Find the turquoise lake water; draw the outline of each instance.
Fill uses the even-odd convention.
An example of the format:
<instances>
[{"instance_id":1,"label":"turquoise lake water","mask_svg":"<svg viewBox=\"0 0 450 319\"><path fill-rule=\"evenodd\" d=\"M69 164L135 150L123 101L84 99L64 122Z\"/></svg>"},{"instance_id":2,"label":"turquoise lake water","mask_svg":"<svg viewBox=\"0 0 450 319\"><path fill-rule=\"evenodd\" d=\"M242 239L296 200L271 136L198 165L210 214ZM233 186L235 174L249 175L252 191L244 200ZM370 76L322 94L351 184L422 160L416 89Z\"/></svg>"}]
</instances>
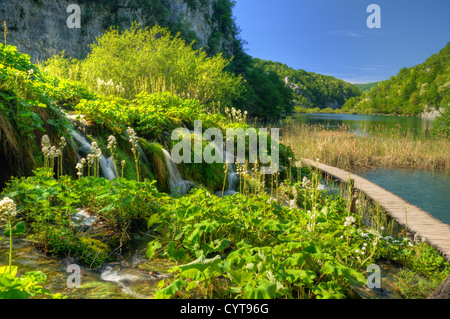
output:
<instances>
[{"instance_id":1,"label":"turquoise lake water","mask_svg":"<svg viewBox=\"0 0 450 319\"><path fill-rule=\"evenodd\" d=\"M378 168L373 170L357 171L352 172L363 177L393 193L401 197L410 203L421 208L446 224L450 224L450 174L447 172L419 169L391 168ZM372 129L381 125L387 129L394 128L400 124L402 129L411 133L416 134L425 132L428 133L433 120L410 117L385 116L381 115L360 115L338 114L294 114L288 117L283 121L286 123L293 121L300 123L311 124L319 124L331 128L335 128L344 124L350 127L357 134L366 134Z\"/></svg>"}]
</instances>

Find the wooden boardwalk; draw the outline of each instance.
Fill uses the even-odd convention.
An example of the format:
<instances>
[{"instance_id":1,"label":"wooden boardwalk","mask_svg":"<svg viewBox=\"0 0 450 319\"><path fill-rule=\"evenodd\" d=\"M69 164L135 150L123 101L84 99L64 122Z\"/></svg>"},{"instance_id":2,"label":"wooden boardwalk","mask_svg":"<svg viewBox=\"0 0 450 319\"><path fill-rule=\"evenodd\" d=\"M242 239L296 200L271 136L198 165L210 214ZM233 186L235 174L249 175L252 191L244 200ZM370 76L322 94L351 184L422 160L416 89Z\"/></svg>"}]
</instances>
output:
<instances>
[{"instance_id":1,"label":"wooden boardwalk","mask_svg":"<svg viewBox=\"0 0 450 319\"><path fill-rule=\"evenodd\" d=\"M348 182L349 179L353 179L355 189L361 191L369 198L380 205L395 221L404 227L407 226L409 233L416 234L423 240L440 252L450 263L450 225L443 223L418 207L407 202L398 196L367 180L359 176L337 168L305 159L303 161L314 167L317 167L321 171L344 182Z\"/></svg>"}]
</instances>

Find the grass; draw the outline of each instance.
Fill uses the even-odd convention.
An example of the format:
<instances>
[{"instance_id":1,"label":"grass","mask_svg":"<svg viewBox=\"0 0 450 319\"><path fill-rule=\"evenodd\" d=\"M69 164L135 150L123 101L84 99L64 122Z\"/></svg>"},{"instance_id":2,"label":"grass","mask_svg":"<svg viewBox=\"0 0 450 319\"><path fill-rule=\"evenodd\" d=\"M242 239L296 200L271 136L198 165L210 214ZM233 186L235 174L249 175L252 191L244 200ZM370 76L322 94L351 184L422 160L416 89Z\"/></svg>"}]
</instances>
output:
<instances>
[{"instance_id":1,"label":"grass","mask_svg":"<svg viewBox=\"0 0 450 319\"><path fill-rule=\"evenodd\" d=\"M321 125L297 124L291 124L283 128L282 143L291 147L297 158L320 159L320 162L348 170L381 167L400 167L434 169L448 171L450 167L450 140L442 137L431 137L424 134L415 137L412 133L405 132L400 126L389 129L383 126L376 127L362 136L354 134L349 126L343 125L333 129L328 129Z\"/></svg>"}]
</instances>

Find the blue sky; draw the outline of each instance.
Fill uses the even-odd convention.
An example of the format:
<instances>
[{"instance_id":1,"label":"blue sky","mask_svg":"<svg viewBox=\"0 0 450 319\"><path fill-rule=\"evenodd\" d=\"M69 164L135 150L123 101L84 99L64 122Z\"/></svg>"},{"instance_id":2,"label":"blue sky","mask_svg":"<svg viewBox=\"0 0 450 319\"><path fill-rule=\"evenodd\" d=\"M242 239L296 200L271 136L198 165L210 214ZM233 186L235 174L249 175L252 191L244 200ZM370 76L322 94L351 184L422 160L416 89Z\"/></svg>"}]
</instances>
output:
<instances>
[{"instance_id":1,"label":"blue sky","mask_svg":"<svg viewBox=\"0 0 450 319\"><path fill-rule=\"evenodd\" d=\"M424 62L427 57L440 51L450 40L450 0L285 0L237 0L233 13L237 24L241 30L240 37L249 43L244 47L249 55L263 59L284 63L294 68L334 76L352 83L366 83L388 79L397 73L403 67L410 67ZM365 12L370 4L378 4L381 9L381 29L368 29L366 22L371 13Z\"/></svg>"}]
</instances>

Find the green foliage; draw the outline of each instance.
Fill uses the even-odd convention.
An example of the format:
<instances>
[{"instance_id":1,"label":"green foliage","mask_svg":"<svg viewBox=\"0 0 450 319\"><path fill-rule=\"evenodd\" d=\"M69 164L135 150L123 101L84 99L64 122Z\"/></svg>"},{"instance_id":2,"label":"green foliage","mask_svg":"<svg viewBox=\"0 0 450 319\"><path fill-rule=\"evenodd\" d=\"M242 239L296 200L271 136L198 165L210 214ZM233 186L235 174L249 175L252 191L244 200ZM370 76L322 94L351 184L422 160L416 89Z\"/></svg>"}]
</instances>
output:
<instances>
[{"instance_id":1,"label":"green foliage","mask_svg":"<svg viewBox=\"0 0 450 319\"><path fill-rule=\"evenodd\" d=\"M4 151L1 159L5 177L1 176L0 185L4 182L3 178L13 175L29 175L33 169L40 166L42 162L42 155L39 148L41 138L44 133L48 135L53 142L63 136L68 140L69 121L62 114L59 106L68 105L88 95L82 88L78 89L47 74L31 63L28 55L17 52L17 48L9 45L5 46L0 44L0 145ZM74 152L67 152L64 167L73 156Z\"/></svg>"},{"instance_id":2,"label":"green foliage","mask_svg":"<svg viewBox=\"0 0 450 319\"><path fill-rule=\"evenodd\" d=\"M342 107L347 99L360 95L361 93L358 88L351 84L333 77L300 70L295 70L282 63L255 59L255 64L265 72L272 72L277 74L293 91L296 106L311 108L316 107L321 109L329 107L338 108Z\"/></svg>"},{"instance_id":3,"label":"green foliage","mask_svg":"<svg viewBox=\"0 0 450 319\"><path fill-rule=\"evenodd\" d=\"M436 136L439 136L450 137L450 95L446 96L442 101L442 106L443 110L442 114L435 119L432 125L432 134Z\"/></svg>"},{"instance_id":4,"label":"green foliage","mask_svg":"<svg viewBox=\"0 0 450 319\"><path fill-rule=\"evenodd\" d=\"M430 294L434 292L441 282L442 281L436 282L420 276L413 272L405 270L401 270L397 276L398 280L398 288L403 298L408 299L426 299Z\"/></svg>"},{"instance_id":5,"label":"green foliage","mask_svg":"<svg viewBox=\"0 0 450 319\"><path fill-rule=\"evenodd\" d=\"M17 277L18 269L15 265L11 269L8 267L0 267L0 299L26 299L37 298L41 299L43 298L60 299L62 298L61 294L51 294L49 290L43 288L42 284L46 283L47 279L46 275L39 271L33 271L27 272L23 275Z\"/></svg>"},{"instance_id":6,"label":"green foliage","mask_svg":"<svg viewBox=\"0 0 450 319\"><path fill-rule=\"evenodd\" d=\"M349 284L361 284L365 282L365 278L360 269L362 264L356 258L351 256L356 247L363 247L363 241L358 237L353 237L346 245L346 240L338 237L346 234L347 230L343 221L345 217L339 207L331 204L330 199L324 198L316 203L320 217L314 220L316 229L311 228L311 216L304 211L282 207L266 195L250 196L235 195L220 199L201 190L165 206L165 211L157 224L151 223L152 228L167 235L149 244L148 252L149 256L161 256L185 262L182 266L175 267L171 270L176 276L172 284L161 283L161 289L155 297L166 298L177 296L183 298L338 298L355 297Z\"/></svg>"},{"instance_id":7,"label":"green foliage","mask_svg":"<svg viewBox=\"0 0 450 319\"><path fill-rule=\"evenodd\" d=\"M363 92L369 91L379 83L377 82L371 82L373 83L358 84L354 84L357 88Z\"/></svg>"},{"instance_id":8,"label":"green foliage","mask_svg":"<svg viewBox=\"0 0 450 319\"><path fill-rule=\"evenodd\" d=\"M31 227L30 235L37 244L49 253L59 256L70 253L84 263L94 268L98 267L111 258L111 251L126 245L129 241L131 231L142 226L142 222L156 211L158 198L165 196L158 193L152 182L147 181L140 183L124 179L116 179L114 183L102 178L87 177L76 180L66 177L57 180L49 176L45 170L40 169L35 171L36 176L24 178L13 178L3 192L13 198L21 208L21 213L24 219ZM93 228L87 232L79 229L70 220L82 207L99 219L105 221L106 236L103 228Z\"/></svg>"},{"instance_id":9,"label":"green foliage","mask_svg":"<svg viewBox=\"0 0 450 319\"><path fill-rule=\"evenodd\" d=\"M127 127L134 127L137 134L149 140L156 140L160 139L164 131L171 131L184 125L189 128L193 128L195 120L201 120L204 128L217 127L224 121L223 117L217 114L205 114L203 107L196 99L183 99L168 92L151 94L145 93L141 93L134 99L130 101L122 98L109 96L94 100L83 100L75 106L75 110L83 114L88 121L95 124L101 128L117 134L123 133Z\"/></svg>"},{"instance_id":10,"label":"green foliage","mask_svg":"<svg viewBox=\"0 0 450 319\"><path fill-rule=\"evenodd\" d=\"M187 98L198 99L203 105L215 101L220 101L227 106L240 92L241 78L223 70L230 63L219 54L209 58L203 50L195 50L177 35L173 36L168 30L158 26L142 29L137 23L133 23L130 29L120 32L117 28L112 28L97 39L97 43L91 44L91 52L86 59L80 62L79 78L93 91L103 94L111 94L121 97L133 98L142 92L169 92ZM59 65L65 66L68 62L64 63L57 57L45 62L48 69L58 73Z\"/></svg>"},{"instance_id":11,"label":"green foliage","mask_svg":"<svg viewBox=\"0 0 450 319\"><path fill-rule=\"evenodd\" d=\"M448 107L448 97L450 93L450 44L447 44L440 52L431 56L423 63L411 68L402 68L398 74L385 81L380 82L374 87L370 91L366 92L358 98L348 100L344 107L345 110L353 110L364 113L376 113L406 115L418 116L420 113Z\"/></svg>"},{"instance_id":12,"label":"green foliage","mask_svg":"<svg viewBox=\"0 0 450 319\"><path fill-rule=\"evenodd\" d=\"M289 87L288 88L277 73L273 72L266 72L263 68L253 61L247 66L244 76L246 81L245 86L245 91L241 98L237 100L236 105L242 109L248 111L250 117L257 117L263 119L276 119L280 117L281 113L286 112L291 112L293 108L292 100L293 98L293 94Z\"/></svg>"},{"instance_id":13,"label":"green foliage","mask_svg":"<svg viewBox=\"0 0 450 319\"><path fill-rule=\"evenodd\" d=\"M317 173L312 173L311 179L292 184L286 183L281 191L305 210L283 207L266 195L236 195L220 198L200 189L187 196L165 204L164 209L149 222L149 228L162 235L149 243L147 253L150 258L163 257L179 262L179 266L170 269L175 276L173 280L160 282L156 298L315 298L357 298L352 286L366 284L365 267L371 263L376 263L375 258L389 258L395 261L405 263L417 274L422 274L436 281L445 277L450 266L442 257L428 246L422 244L414 245L409 240L397 238L366 228L362 223L362 216L350 214L346 209L346 201L341 198L328 196L326 192L317 190L318 182ZM347 223L349 217L354 218L354 222ZM431 273L440 277L435 280ZM381 225L376 221L378 230ZM426 261L420 266L420 260Z\"/></svg>"},{"instance_id":14,"label":"green foliage","mask_svg":"<svg viewBox=\"0 0 450 319\"><path fill-rule=\"evenodd\" d=\"M168 283L161 282L157 298L188 297L227 298L354 298L352 285L365 283L364 267L375 259L388 257L422 274L448 273L449 266L437 253L404 240L386 238L376 231L369 232L361 223L361 216L350 216L344 199L328 196L318 189L319 175L315 173L302 182L302 169L292 169L294 157L291 148L280 145L280 164L286 167L284 174L294 179L274 188L274 176L267 176L273 197L262 193L245 196L241 194L219 198L202 189L180 198L172 198L157 191L154 181L137 182L121 178L109 181L102 178L86 177L75 180L66 176L52 178L51 169L37 169L34 176L12 179L3 192L17 202L22 220L3 234L25 234L47 253L61 256L70 254L91 267L99 267L126 248L133 234L147 225L158 236L148 244L148 258L163 257L180 263L172 269L175 278ZM131 159L125 134L126 127L133 127L141 138L142 150L153 165L148 176L156 176L161 191L168 183L162 144L169 147L165 133L182 126L192 129L194 120L202 120L203 128L248 128L247 123L219 115L227 105L236 100L242 87L241 78L224 71L226 67L242 68L246 92L239 105L253 116L274 118L291 109L291 92L282 81L286 75L301 88L294 93L304 106L318 105L324 113L327 103L340 102L358 92L352 87L331 78L289 69L283 65L251 59L242 52L242 43L237 40L236 64L232 65L220 56L210 57L159 27L140 29L136 24L126 31L111 30L94 45L92 54L83 61L64 58L62 53L45 64L45 70L30 64L29 58L9 46L0 46L0 140L12 150L39 145L38 131L64 132L69 126L59 112L61 107L75 110L85 117L94 139L104 146L107 134L119 134L118 159ZM0 270L0 295L4 297L36 297L48 293L37 284L45 279L40 273L30 273L19 279ZM223 164L179 165L185 176L213 190L222 185L225 174ZM217 1L217 17L224 31L236 33L230 13L232 2ZM80 209L99 220L91 227L81 227L71 220ZM429 95L442 91L441 86L432 85L423 92ZM410 83L404 96L417 101ZM355 223L346 226L348 217L355 217ZM219 114L210 114L204 106L217 110ZM303 80L312 82L311 86L301 86ZM117 8L117 1L111 1L111 8ZM23 143L22 136L29 138L28 144ZM292 207L282 206L288 201Z\"/></svg>"}]
</instances>

